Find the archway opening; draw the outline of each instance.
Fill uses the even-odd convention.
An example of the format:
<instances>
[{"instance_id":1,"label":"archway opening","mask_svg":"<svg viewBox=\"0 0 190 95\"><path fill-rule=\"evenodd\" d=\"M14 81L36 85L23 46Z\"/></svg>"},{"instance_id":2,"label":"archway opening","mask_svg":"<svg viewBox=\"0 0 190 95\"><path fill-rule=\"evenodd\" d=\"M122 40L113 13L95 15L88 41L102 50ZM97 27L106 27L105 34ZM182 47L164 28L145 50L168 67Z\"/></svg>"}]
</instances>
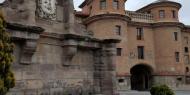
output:
<instances>
[{"instance_id":1,"label":"archway opening","mask_svg":"<svg viewBox=\"0 0 190 95\"><path fill-rule=\"evenodd\" d=\"M149 90L152 84L152 75L153 69L149 66L141 64L139 65L137 65L130 69L132 70L130 70L131 76L131 89L134 90L142 91Z\"/></svg>"}]
</instances>

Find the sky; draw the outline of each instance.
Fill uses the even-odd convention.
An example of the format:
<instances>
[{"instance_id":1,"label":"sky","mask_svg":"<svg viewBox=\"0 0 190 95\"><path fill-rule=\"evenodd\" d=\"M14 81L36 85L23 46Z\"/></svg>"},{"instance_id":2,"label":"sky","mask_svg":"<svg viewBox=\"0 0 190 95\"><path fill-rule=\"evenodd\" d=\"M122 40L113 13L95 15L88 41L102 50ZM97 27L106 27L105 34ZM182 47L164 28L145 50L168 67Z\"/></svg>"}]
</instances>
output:
<instances>
[{"instance_id":1,"label":"sky","mask_svg":"<svg viewBox=\"0 0 190 95\"><path fill-rule=\"evenodd\" d=\"M190 25L190 0L171 0L169 1L174 1L178 2L182 4L182 9L181 7L179 15L180 21L181 22L182 22L187 25ZM126 10L129 10L134 11L152 2L157 1L155 0L127 0L126 5ZM85 0L73 0L74 2L74 6L76 10L81 10L77 7ZM4 1L5 0L0 0L0 3Z\"/></svg>"},{"instance_id":2,"label":"sky","mask_svg":"<svg viewBox=\"0 0 190 95\"><path fill-rule=\"evenodd\" d=\"M169 0L172 1L178 2L182 4L182 9L181 7L179 15L180 21L181 22L182 22L187 25L190 25L190 0ZM142 6L146 6L146 5L151 3L152 2L157 1L155 0L127 0L126 5L126 10L129 10L134 11L138 9L144 7ZM85 0L74 0L75 8L77 10L81 10L77 7Z\"/></svg>"}]
</instances>

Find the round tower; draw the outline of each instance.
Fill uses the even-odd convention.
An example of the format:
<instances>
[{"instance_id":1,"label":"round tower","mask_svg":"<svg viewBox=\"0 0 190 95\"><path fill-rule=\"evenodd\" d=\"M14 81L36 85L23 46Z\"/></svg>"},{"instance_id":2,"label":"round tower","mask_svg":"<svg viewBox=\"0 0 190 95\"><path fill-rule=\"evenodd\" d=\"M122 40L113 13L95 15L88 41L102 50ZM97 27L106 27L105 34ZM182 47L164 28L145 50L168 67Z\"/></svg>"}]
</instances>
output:
<instances>
[{"instance_id":1,"label":"round tower","mask_svg":"<svg viewBox=\"0 0 190 95\"><path fill-rule=\"evenodd\" d=\"M152 14L154 18L153 30L154 34L154 38L155 56L155 64L156 66L154 80L154 84L166 84L172 87L175 82L177 84L175 85L182 84L183 84L183 77L182 77L184 73L183 54L183 50L181 45L182 41L182 30L183 24L180 23L178 18L178 14L180 7L181 9L181 4L179 4L179 3L167 0L158 0L138 10L137 11L137 12L148 13Z\"/></svg>"},{"instance_id":2,"label":"round tower","mask_svg":"<svg viewBox=\"0 0 190 95\"><path fill-rule=\"evenodd\" d=\"M127 23L127 22L130 18L129 17L125 15L125 4L126 0L86 0L78 7L82 8L82 12L83 14L87 14L88 16L84 21L84 23L87 27L87 31L89 31L93 33L95 37L103 39L106 39L115 38L116 36L120 36L124 34L124 31L126 31Z\"/></svg>"},{"instance_id":3,"label":"round tower","mask_svg":"<svg viewBox=\"0 0 190 95\"><path fill-rule=\"evenodd\" d=\"M154 2L136 11L139 12L145 13L149 13L153 14L154 18L155 21L160 22L177 22L179 21L178 16L179 9L181 8L181 4L179 3L167 0L158 0Z\"/></svg>"},{"instance_id":4,"label":"round tower","mask_svg":"<svg viewBox=\"0 0 190 95\"><path fill-rule=\"evenodd\" d=\"M115 56L113 62L115 66L114 65L115 72L114 70L115 75L117 75L124 72L119 71L119 67L124 66L122 67L127 66L124 64L120 65L121 62L125 62L125 61L124 57L128 54L126 54L127 50L127 30L128 22L132 19L126 15L125 8L125 2L128 0L85 0L80 6L81 9L82 7L82 14L84 14L88 16L83 21L84 24L86 25L87 31L93 33L93 37L98 39L101 40L114 39L118 39L122 41L116 46L115 53L117 53L117 56ZM116 57L118 58L115 58Z\"/></svg>"}]
</instances>

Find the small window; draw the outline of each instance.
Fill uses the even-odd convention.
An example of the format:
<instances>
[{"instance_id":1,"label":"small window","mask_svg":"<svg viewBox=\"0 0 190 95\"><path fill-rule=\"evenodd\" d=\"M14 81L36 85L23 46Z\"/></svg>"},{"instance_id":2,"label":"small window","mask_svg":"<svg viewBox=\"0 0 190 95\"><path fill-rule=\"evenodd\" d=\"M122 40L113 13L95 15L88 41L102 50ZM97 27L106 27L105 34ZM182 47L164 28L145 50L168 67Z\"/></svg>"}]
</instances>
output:
<instances>
[{"instance_id":1,"label":"small window","mask_svg":"<svg viewBox=\"0 0 190 95\"><path fill-rule=\"evenodd\" d=\"M177 79L178 81L182 81L182 77L178 77Z\"/></svg>"},{"instance_id":2,"label":"small window","mask_svg":"<svg viewBox=\"0 0 190 95\"><path fill-rule=\"evenodd\" d=\"M90 6L90 15L92 11L92 6Z\"/></svg>"},{"instance_id":3,"label":"small window","mask_svg":"<svg viewBox=\"0 0 190 95\"><path fill-rule=\"evenodd\" d=\"M100 8L101 10L106 9L106 0L100 0Z\"/></svg>"},{"instance_id":4,"label":"small window","mask_svg":"<svg viewBox=\"0 0 190 95\"><path fill-rule=\"evenodd\" d=\"M189 67L186 67L186 73L190 72L189 71Z\"/></svg>"},{"instance_id":5,"label":"small window","mask_svg":"<svg viewBox=\"0 0 190 95\"><path fill-rule=\"evenodd\" d=\"M172 10L172 17L175 18L176 18L176 11L174 10Z\"/></svg>"},{"instance_id":6,"label":"small window","mask_svg":"<svg viewBox=\"0 0 190 95\"><path fill-rule=\"evenodd\" d=\"M186 53L188 53L189 52L188 47L184 47L185 54Z\"/></svg>"},{"instance_id":7,"label":"small window","mask_svg":"<svg viewBox=\"0 0 190 95\"><path fill-rule=\"evenodd\" d=\"M186 84L190 84L190 76L186 76L185 78L186 82Z\"/></svg>"},{"instance_id":8,"label":"small window","mask_svg":"<svg viewBox=\"0 0 190 95\"><path fill-rule=\"evenodd\" d=\"M115 9L119 9L119 1L117 0L113 0L113 8Z\"/></svg>"},{"instance_id":9,"label":"small window","mask_svg":"<svg viewBox=\"0 0 190 95\"><path fill-rule=\"evenodd\" d=\"M144 32L143 34L143 28L137 28L137 40L143 40L143 36Z\"/></svg>"},{"instance_id":10,"label":"small window","mask_svg":"<svg viewBox=\"0 0 190 95\"><path fill-rule=\"evenodd\" d=\"M120 83L124 83L124 79L118 79L119 84Z\"/></svg>"},{"instance_id":11,"label":"small window","mask_svg":"<svg viewBox=\"0 0 190 95\"><path fill-rule=\"evenodd\" d=\"M117 35L121 35L121 26L120 25L116 25L115 28L116 28L115 31Z\"/></svg>"},{"instance_id":12,"label":"small window","mask_svg":"<svg viewBox=\"0 0 190 95\"><path fill-rule=\"evenodd\" d=\"M189 45L188 44L188 39L189 41L188 37L184 37L185 44Z\"/></svg>"},{"instance_id":13,"label":"small window","mask_svg":"<svg viewBox=\"0 0 190 95\"><path fill-rule=\"evenodd\" d=\"M179 62L180 60L179 56L179 52L175 52L175 56L176 62Z\"/></svg>"},{"instance_id":14,"label":"small window","mask_svg":"<svg viewBox=\"0 0 190 95\"><path fill-rule=\"evenodd\" d=\"M117 56L121 56L122 54L122 49L121 48L117 48Z\"/></svg>"},{"instance_id":15,"label":"small window","mask_svg":"<svg viewBox=\"0 0 190 95\"><path fill-rule=\"evenodd\" d=\"M144 46L138 46L138 59L144 59Z\"/></svg>"},{"instance_id":16,"label":"small window","mask_svg":"<svg viewBox=\"0 0 190 95\"><path fill-rule=\"evenodd\" d=\"M174 40L177 41L178 41L178 32L174 32Z\"/></svg>"},{"instance_id":17,"label":"small window","mask_svg":"<svg viewBox=\"0 0 190 95\"><path fill-rule=\"evenodd\" d=\"M185 64L190 64L189 61L189 55L185 55L184 58L185 58L184 62L185 60Z\"/></svg>"},{"instance_id":18,"label":"small window","mask_svg":"<svg viewBox=\"0 0 190 95\"><path fill-rule=\"evenodd\" d=\"M151 14L151 11L147 11L147 14Z\"/></svg>"},{"instance_id":19,"label":"small window","mask_svg":"<svg viewBox=\"0 0 190 95\"><path fill-rule=\"evenodd\" d=\"M165 11L164 10L160 10L159 13L159 17L161 18L165 18Z\"/></svg>"}]
</instances>

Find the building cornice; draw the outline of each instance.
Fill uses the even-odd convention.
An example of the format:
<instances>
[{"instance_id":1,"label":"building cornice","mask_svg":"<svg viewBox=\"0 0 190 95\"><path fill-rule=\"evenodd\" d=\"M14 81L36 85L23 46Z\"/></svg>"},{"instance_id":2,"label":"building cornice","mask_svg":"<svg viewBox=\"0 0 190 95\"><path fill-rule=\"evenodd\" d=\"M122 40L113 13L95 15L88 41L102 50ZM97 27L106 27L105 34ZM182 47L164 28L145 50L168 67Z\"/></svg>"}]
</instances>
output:
<instances>
[{"instance_id":1,"label":"building cornice","mask_svg":"<svg viewBox=\"0 0 190 95\"><path fill-rule=\"evenodd\" d=\"M141 26L146 27L152 27L152 23L139 22L130 21L129 20L128 25L135 26L140 26L143 27Z\"/></svg>"},{"instance_id":2,"label":"building cornice","mask_svg":"<svg viewBox=\"0 0 190 95\"><path fill-rule=\"evenodd\" d=\"M119 14L99 14L101 15L97 15L87 18L88 19L84 20L84 24L86 24L86 25L93 22L100 20L111 19L119 19L125 21L130 21L131 19L131 18L125 15Z\"/></svg>"},{"instance_id":3,"label":"building cornice","mask_svg":"<svg viewBox=\"0 0 190 95\"><path fill-rule=\"evenodd\" d=\"M21 31L25 31L35 33L40 34L45 30L43 28L36 26L30 26L21 24L15 23L6 22L6 28L8 29Z\"/></svg>"},{"instance_id":4,"label":"building cornice","mask_svg":"<svg viewBox=\"0 0 190 95\"><path fill-rule=\"evenodd\" d=\"M185 25L182 31L182 32L186 32L190 33L190 26L186 25Z\"/></svg>"},{"instance_id":5,"label":"building cornice","mask_svg":"<svg viewBox=\"0 0 190 95\"><path fill-rule=\"evenodd\" d=\"M105 43L111 43L109 42L114 43L119 43L120 41L120 39L113 39L115 38L109 39L101 39L89 36L86 36L78 34L59 34L55 33L43 32L40 36L45 38L56 39L61 41L66 40L71 40L69 39L75 40L80 42L81 41L89 42L102 43L102 44Z\"/></svg>"},{"instance_id":6,"label":"building cornice","mask_svg":"<svg viewBox=\"0 0 190 95\"><path fill-rule=\"evenodd\" d=\"M129 21L128 24L130 26L134 26L149 27L155 28L164 27L178 27L182 29L182 32L189 32L190 34L190 27L183 24L184 23L176 22L161 22L151 23L139 22Z\"/></svg>"},{"instance_id":7,"label":"building cornice","mask_svg":"<svg viewBox=\"0 0 190 95\"><path fill-rule=\"evenodd\" d=\"M178 22L157 22L152 24L153 28L162 27L175 27L184 28L186 26L182 23Z\"/></svg>"},{"instance_id":8,"label":"building cornice","mask_svg":"<svg viewBox=\"0 0 190 95\"><path fill-rule=\"evenodd\" d=\"M143 12L149 10L153 8L160 7L169 7L167 6L175 7L179 9L183 6L179 3L170 1L164 1L166 2L162 2L152 3L137 10L136 12Z\"/></svg>"}]
</instances>

